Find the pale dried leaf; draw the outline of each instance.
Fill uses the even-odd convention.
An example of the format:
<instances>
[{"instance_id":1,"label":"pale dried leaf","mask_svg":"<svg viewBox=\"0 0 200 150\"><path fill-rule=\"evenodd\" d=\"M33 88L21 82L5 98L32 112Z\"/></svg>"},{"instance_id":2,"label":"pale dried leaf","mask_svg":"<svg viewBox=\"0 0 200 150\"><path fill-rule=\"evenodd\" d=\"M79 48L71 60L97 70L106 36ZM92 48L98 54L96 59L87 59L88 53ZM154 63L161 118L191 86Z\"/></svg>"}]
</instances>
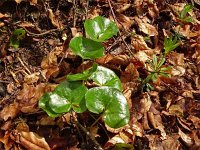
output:
<instances>
[{"instance_id":1,"label":"pale dried leaf","mask_svg":"<svg viewBox=\"0 0 200 150\"><path fill-rule=\"evenodd\" d=\"M26 75L24 78L24 82L28 84L32 84L37 82L39 79L39 77L40 73L38 72L36 72L29 75Z\"/></svg>"},{"instance_id":2,"label":"pale dried leaf","mask_svg":"<svg viewBox=\"0 0 200 150\"><path fill-rule=\"evenodd\" d=\"M150 50L150 49L147 45L144 39L141 35L133 35L135 36L131 38L131 43L136 51L149 50Z\"/></svg>"},{"instance_id":3,"label":"pale dried leaf","mask_svg":"<svg viewBox=\"0 0 200 150\"><path fill-rule=\"evenodd\" d=\"M122 29L129 30L133 23L133 19L122 14L117 14L117 16L116 16L118 21L118 25L119 29Z\"/></svg>"},{"instance_id":4,"label":"pale dried leaf","mask_svg":"<svg viewBox=\"0 0 200 150\"><path fill-rule=\"evenodd\" d=\"M134 18L138 25L141 31L150 36L154 36L158 35L158 31L157 30L154 26L147 22L148 20L145 18L140 19L139 17L136 17Z\"/></svg>"},{"instance_id":5,"label":"pale dried leaf","mask_svg":"<svg viewBox=\"0 0 200 150\"><path fill-rule=\"evenodd\" d=\"M15 130L14 130L11 135L11 138L16 142L20 144L26 148L28 150L50 150L50 147L49 146L45 140L45 139L39 136L33 132L26 132Z\"/></svg>"},{"instance_id":6,"label":"pale dried leaf","mask_svg":"<svg viewBox=\"0 0 200 150\"><path fill-rule=\"evenodd\" d=\"M182 131L180 130L182 129L178 128L178 133L183 141L184 141L186 145L190 146L193 145L193 142L191 138L192 137L188 137L190 136L186 134Z\"/></svg>"},{"instance_id":7,"label":"pale dried leaf","mask_svg":"<svg viewBox=\"0 0 200 150\"><path fill-rule=\"evenodd\" d=\"M51 10L53 9L48 9L49 13L49 17L53 25L59 29L62 29L63 27L63 26L59 19L57 15L54 15L53 11Z\"/></svg>"},{"instance_id":8,"label":"pale dried leaf","mask_svg":"<svg viewBox=\"0 0 200 150\"><path fill-rule=\"evenodd\" d=\"M144 51L140 51L138 52L134 55L138 60L144 64L146 63L144 62L146 62L151 59L150 58Z\"/></svg>"},{"instance_id":9,"label":"pale dried leaf","mask_svg":"<svg viewBox=\"0 0 200 150\"><path fill-rule=\"evenodd\" d=\"M175 135L171 134L173 135L168 135L166 139L162 141L162 144L164 148L164 150L180 150L181 146L178 140L179 137L176 133Z\"/></svg>"},{"instance_id":10,"label":"pale dried leaf","mask_svg":"<svg viewBox=\"0 0 200 150\"><path fill-rule=\"evenodd\" d=\"M37 4L37 0L28 0L30 3L30 5L36 5Z\"/></svg>"},{"instance_id":11,"label":"pale dried leaf","mask_svg":"<svg viewBox=\"0 0 200 150\"><path fill-rule=\"evenodd\" d=\"M18 105L19 107L18 103L14 102L15 103L4 106L3 110L0 111L0 118L1 118L5 121L7 121L9 118L12 119L17 116L17 114L19 113L19 109Z\"/></svg>"}]
</instances>

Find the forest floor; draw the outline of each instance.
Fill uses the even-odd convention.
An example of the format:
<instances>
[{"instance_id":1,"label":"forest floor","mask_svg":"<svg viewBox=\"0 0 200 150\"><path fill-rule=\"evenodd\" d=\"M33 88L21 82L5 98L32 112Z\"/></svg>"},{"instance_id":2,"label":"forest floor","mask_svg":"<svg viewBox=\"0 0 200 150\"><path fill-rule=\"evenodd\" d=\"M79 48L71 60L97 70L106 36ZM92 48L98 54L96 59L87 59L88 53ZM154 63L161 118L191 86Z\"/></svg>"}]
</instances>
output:
<instances>
[{"instance_id":1,"label":"forest floor","mask_svg":"<svg viewBox=\"0 0 200 150\"><path fill-rule=\"evenodd\" d=\"M194 0L73 0L0 0L0 7L0 150L22 150L26 149L33 150L74 150L81 149L90 150L95 149L132 150L200 150L200 0ZM98 116L89 112L79 113L72 112L63 114L55 118L49 117L38 105L39 99L47 92L53 91L58 84L65 79L67 74L80 72L91 65L91 61L83 59L73 53L69 47L69 42L73 37L85 35L84 26L85 20L94 18L96 16L103 16L115 22L119 29L118 34L103 43L105 50L105 55L95 60L99 65L104 66L114 71L122 81L123 93L127 100L130 113L130 120L127 125L119 129L113 129L105 125L102 119L97 120ZM164 55L162 67L166 67L168 77L158 73L154 76L149 76L153 71L149 71L150 63ZM78 124L72 120L77 119Z\"/></svg>"}]
</instances>

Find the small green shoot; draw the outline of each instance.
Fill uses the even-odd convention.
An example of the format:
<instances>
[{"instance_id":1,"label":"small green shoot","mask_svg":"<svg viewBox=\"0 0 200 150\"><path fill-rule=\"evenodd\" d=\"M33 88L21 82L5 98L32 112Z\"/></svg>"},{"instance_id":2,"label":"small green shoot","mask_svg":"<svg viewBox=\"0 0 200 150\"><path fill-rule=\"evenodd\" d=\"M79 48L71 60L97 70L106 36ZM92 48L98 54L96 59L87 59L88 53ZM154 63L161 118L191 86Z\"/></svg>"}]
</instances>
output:
<instances>
[{"instance_id":1,"label":"small green shoot","mask_svg":"<svg viewBox=\"0 0 200 150\"><path fill-rule=\"evenodd\" d=\"M13 33L10 39L10 46L11 46L16 49L19 47L20 43L20 41L24 39L26 31L24 29L20 28L18 30L17 28L14 32L13 30Z\"/></svg>"},{"instance_id":2,"label":"small green shoot","mask_svg":"<svg viewBox=\"0 0 200 150\"><path fill-rule=\"evenodd\" d=\"M146 87L147 91L153 90L154 89L152 85L151 86L150 82L156 82L159 76L171 77L170 76L170 75L167 71L171 69L171 67L170 66L166 67L164 66L165 60L165 59L162 55L157 58L157 57L154 53L152 60L148 61L148 62L147 66L149 74L148 75L143 81L143 87Z\"/></svg>"},{"instance_id":3,"label":"small green shoot","mask_svg":"<svg viewBox=\"0 0 200 150\"><path fill-rule=\"evenodd\" d=\"M176 48L182 43L179 41L177 36L170 36L169 38L165 37L164 42L164 55L166 55L172 51Z\"/></svg>"},{"instance_id":4,"label":"small green shoot","mask_svg":"<svg viewBox=\"0 0 200 150\"><path fill-rule=\"evenodd\" d=\"M189 4L185 5L183 9L180 13L179 15L179 19L184 22L192 22L193 21L192 17L187 15L189 11L190 12L193 8L193 5L192 4Z\"/></svg>"}]
</instances>

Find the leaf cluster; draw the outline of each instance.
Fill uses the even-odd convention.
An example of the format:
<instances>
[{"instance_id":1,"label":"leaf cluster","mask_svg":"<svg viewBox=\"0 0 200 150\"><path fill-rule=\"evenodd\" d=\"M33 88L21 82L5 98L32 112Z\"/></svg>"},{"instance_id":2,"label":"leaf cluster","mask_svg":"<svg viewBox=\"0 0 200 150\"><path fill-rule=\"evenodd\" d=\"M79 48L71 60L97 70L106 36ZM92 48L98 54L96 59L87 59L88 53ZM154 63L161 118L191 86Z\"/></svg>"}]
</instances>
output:
<instances>
[{"instance_id":1,"label":"leaf cluster","mask_svg":"<svg viewBox=\"0 0 200 150\"><path fill-rule=\"evenodd\" d=\"M122 91L122 85L120 80L116 74L111 70L102 66L98 66L95 62L92 67L86 70L81 73L67 75L66 80L57 86L53 92L46 93L40 98L39 103L39 107L43 109L48 115L52 117L56 117L70 111L74 111L77 113L81 113L87 110L90 112L97 114L101 114L102 118L107 125L113 128L118 128L126 125L129 121L130 116L127 102L121 91ZM95 59L100 57L104 55L104 48L101 42L106 40L117 34L118 29L115 23L104 17L99 16L95 18L90 20L86 20L84 26L87 34L90 38L80 37L76 37L71 40L69 45L73 52L78 55L84 59ZM88 89L85 83L91 81L98 86Z\"/></svg>"}]
</instances>

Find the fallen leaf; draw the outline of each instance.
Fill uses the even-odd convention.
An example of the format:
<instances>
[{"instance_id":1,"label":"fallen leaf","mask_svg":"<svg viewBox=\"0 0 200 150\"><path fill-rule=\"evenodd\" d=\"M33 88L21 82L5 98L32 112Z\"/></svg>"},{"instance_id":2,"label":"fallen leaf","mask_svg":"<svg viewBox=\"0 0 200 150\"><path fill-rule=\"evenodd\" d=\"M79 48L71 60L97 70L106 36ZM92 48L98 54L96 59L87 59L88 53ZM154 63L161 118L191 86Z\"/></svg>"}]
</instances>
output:
<instances>
[{"instance_id":1,"label":"fallen leaf","mask_svg":"<svg viewBox=\"0 0 200 150\"><path fill-rule=\"evenodd\" d=\"M27 74L24 78L24 82L28 84L32 84L37 82L39 79L40 72L39 74L39 72L35 72L35 73L28 75Z\"/></svg>"},{"instance_id":2,"label":"fallen leaf","mask_svg":"<svg viewBox=\"0 0 200 150\"><path fill-rule=\"evenodd\" d=\"M36 5L37 4L37 0L27 0L29 1L31 5Z\"/></svg>"},{"instance_id":3,"label":"fallen leaf","mask_svg":"<svg viewBox=\"0 0 200 150\"><path fill-rule=\"evenodd\" d=\"M117 19L118 21L118 25L119 29L125 29L126 31L131 29L129 28L131 27L133 23L133 19L122 14L116 14Z\"/></svg>"},{"instance_id":4,"label":"fallen leaf","mask_svg":"<svg viewBox=\"0 0 200 150\"><path fill-rule=\"evenodd\" d=\"M1 130L0 137L0 142L3 143L4 147L5 150L10 150L12 147L14 142L10 139L10 132L7 131L3 134Z\"/></svg>"},{"instance_id":5,"label":"fallen leaf","mask_svg":"<svg viewBox=\"0 0 200 150\"><path fill-rule=\"evenodd\" d=\"M166 139L162 141L162 143L164 150L180 150L181 148L181 146L178 139L180 137L176 134L169 134L171 135L167 135Z\"/></svg>"},{"instance_id":6,"label":"fallen leaf","mask_svg":"<svg viewBox=\"0 0 200 150\"><path fill-rule=\"evenodd\" d=\"M32 132L27 132L15 130L14 129L10 135L13 140L26 148L26 149L31 150L50 150L50 148L46 141L45 140L45 139L37 135L36 133Z\"/></svg>"},{"instance_id":7,"label":"fallen leaf","mask_svg":"<svg viewBox=\"0 0 200 150\"><path fill-rule=\"evenodd\" d=\"M150 36L154 36L158 35L158 31L157 30L154 26L149 23L148 24L148 19L144 17L145 18L140 19L139 17L134 17L134 18L138 25L141 31Z\"/></svg>"},{"instance_id":8,"label":"fallen leaf","mask_svg":"<svg viewBox=\"0 0 200 150\"><path fill-rule=\"evenodd\" d=\"M180 130L182 129L178 128L178 133L183 141L187 146L189 146L193 145L193 142L191 138L192 137L188 137L190 136L186 134L182 131Z\"/></svg>"},{"instance_id":9,"label":"fallen leaf","mask_svg":"<svg viewBox=\"0 0 200 150\"><path fill-rule=\"evenodd\" d=\"M151 48L148 47L144 39L141 35L134 35L131 39L131 43L136 51L150 50Z\"/></svg>"},{"instance_id":10,"label":"fallen leaf","mask_svg":"<svg viewBox=\"0 0 200 150\"><path fill-rule=\"evenodd\" d=\"M59 29L62 29L63 27L62 23L61 22L58 17L59 16L59 12L55 12L58 14L56 15L55 16L52 10L53 9L48 9L49 15L49 17L53 25Z\"/></svg>"},{"instance_id":11,"label":"fallen leaf","mask_svg":"<svg viewBox=\"0 0 200 150\"><path fill-rule=\"evenodd\" d=\"M19 106L17 102L14 102L14 103L4 106L3 110L0 111L0 118L1 118L5 121L7 121L9 118L12 119L18 115L19 111Z\"/></svg>"}]
</instances>

